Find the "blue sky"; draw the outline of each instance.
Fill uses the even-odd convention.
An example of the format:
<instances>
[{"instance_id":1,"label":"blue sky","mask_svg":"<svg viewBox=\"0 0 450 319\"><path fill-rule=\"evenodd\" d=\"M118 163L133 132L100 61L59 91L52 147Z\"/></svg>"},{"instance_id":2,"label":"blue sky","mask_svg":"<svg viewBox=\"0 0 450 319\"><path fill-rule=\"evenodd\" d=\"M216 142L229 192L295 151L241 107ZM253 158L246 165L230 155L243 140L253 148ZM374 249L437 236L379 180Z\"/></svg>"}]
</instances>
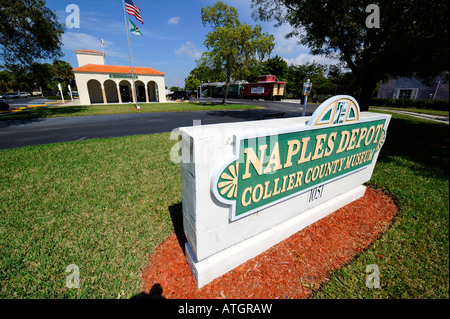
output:
<instances>
[{"instance_id":1,"label":"blue sky","mask_svg":"<svg viewBox=\"0 0 450 319\"><path fill-rule=\"evenodd\" d=\"M165 73L166 86L184 86L184 80L196 65L196 61L205 50L203 43L210 28L202 26L201 17L201 8L213 5L216 0L183 0L161 1L136 0L135 3L141 8L141 15L144 21L143 25L132 16L127 15L141 30L143 37L130 34L133 66L151 67ZM74 50L102 50L101 39L105 39L104 49L106 56L106 63L110 65L129 65L129 58L123 9L122 0L46 0L47 7L54 11L63 24L72 12L66 8L71 4L78 5L80 12L80 28L67 28L64 34L62 50L64 54L63 60L67 61L74 67L78 66ZM271 56L280 55L290 64L302 64L314 61L321 63L331 63L328 59L318 56L311 56L307 48L296 43L295 39L285 39L285 35L290 31L289 26L274 28L272 23L264 23L260 21L254 21L251 17L251 0L221 0L237 9L241 21L251 25L261 24L263 31L274 35L276 44Z\"/></svg>"}]
</instances>

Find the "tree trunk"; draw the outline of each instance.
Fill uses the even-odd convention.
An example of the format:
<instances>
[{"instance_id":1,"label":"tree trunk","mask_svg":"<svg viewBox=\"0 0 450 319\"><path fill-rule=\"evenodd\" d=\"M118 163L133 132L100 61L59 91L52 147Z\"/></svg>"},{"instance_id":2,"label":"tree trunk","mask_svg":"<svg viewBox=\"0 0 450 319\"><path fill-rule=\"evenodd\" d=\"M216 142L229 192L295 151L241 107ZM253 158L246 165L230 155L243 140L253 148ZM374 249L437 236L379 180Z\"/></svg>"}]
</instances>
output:
<instances>
[{"instance_id":1,"label":"tree trunk","mask_svg":"<svg viewBox=\"0 0 450 319\"><path fill-rule=\"evenodd\" d=\"M361 83L361 90L359 95L357 99L361 111L367 111L369 110L370 102L371 104L372 95L376 87L377 81L371 80L362 80Z\"/></svg>"},{"instance_id":2,"label":"tree trunk","mask_svg":"<svg viewBox=\"0 0 450 319\"><path fill-rule=\"evenodd\" d=\"M222 104L224 105L228 104L226 102L226 100L228 96L229 90L231 83L229 78L227 78L225 89L224 95L223 98Z\"/></svg>"}]
</instances>

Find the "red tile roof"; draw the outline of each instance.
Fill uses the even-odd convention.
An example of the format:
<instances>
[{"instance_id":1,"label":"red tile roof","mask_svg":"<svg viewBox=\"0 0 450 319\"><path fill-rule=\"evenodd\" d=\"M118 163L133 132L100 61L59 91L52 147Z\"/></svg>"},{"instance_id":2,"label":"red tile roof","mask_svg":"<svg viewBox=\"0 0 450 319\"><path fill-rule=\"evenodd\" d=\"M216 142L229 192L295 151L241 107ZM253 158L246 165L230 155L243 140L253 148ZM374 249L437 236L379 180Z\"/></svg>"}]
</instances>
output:
<instances>
[{"instance_id":1,"label":"red tile roof","mask_svg":"<svg viewBox=\"0 0 450 319\"><path fill-rule=\"evenodd\" d=\"M75 52L82 52L89 53L102 54L102 55L105 53L101 52L92 50L75 50Z\"/></svg>"},{"instance_id":2,"label":"red tile roof","mask_svg":"<svg viewBox=\"0 0 450 319\"><path fill-rule=\"evenodd\" d=\"M71 70L75 72L96 73L122 74L131 74L131 66L120 66L106 65L88 64ZM134 74L147 75L165 75L165 73L159 71L152 68L146 67L133 67Z\"/></svg>"}]
</instances>

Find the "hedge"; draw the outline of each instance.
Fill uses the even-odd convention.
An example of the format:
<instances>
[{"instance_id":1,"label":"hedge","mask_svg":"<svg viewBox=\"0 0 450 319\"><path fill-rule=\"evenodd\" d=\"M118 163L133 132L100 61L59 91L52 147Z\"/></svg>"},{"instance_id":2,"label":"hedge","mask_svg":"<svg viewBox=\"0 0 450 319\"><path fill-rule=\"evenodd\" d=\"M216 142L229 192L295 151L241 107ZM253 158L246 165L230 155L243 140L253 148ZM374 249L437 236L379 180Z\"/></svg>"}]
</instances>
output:
<instances>
[{"instance_id":1,"label":"hedge","mask_svg":"<svg viewBox=\"0 0 450 319\"><path fill-rule=\"evenodd\" d=\"M427 109L445 111L449 111L449 100L421 100L399 99L377 98L372 98L370 106L390 107L395 108L406 108Z\"/></svg>"}]
</instances>

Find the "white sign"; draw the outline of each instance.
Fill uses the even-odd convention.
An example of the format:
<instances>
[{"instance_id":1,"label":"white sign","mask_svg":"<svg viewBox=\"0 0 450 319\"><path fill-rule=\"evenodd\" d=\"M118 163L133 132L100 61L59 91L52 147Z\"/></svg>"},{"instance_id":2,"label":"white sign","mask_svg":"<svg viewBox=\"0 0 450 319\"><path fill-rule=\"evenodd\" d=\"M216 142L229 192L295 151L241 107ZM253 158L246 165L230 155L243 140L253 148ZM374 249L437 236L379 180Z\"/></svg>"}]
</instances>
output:
<instances>
[{"instance_id":1,"label":"white sign","mask_svg":"<svg viewBox=\"0 0 450 319\"><path fill-rule=\"evenodd\" d=\"M73 101L72 91L71 88L70 83L68 86L69 93L72 101Z\"/></svg>"},{"instance_id":2,"label":"white sign","mask_svg":"<svg viewBox=\"0 0 450 319\"><path fill-rule=\"evenodd\" d=\"M186 238L186 259L199 288L266 250L300 230L364 195L365 189L364 183L369 181L385 138L391 115L364 112L360 112L357 102L350 96L336 96L324 102L311 117L303 117L186 127L179 129L181 139L178 145L181 149L181 183L183 207L183 225Z\"/></svg>"},{"instance_id":3,"label":"white sign","mask_svg":"<svg viewBox=\"0 0 450 319\"><path fill-rule=\"evenodd\" d=\"M58 84L58 89L59 89L62 101L64 104L64 98L61 84L59 82Z\"/></svg>"},{"instance_id":4,"label":"white sign","mask_svg":"<svg viewBox=\"0 0 450 319\"><path fill-rule=\"evenodd\" d=\"M252 87L251 89L251 93L254 94L263 94L264 92L264 87L260 86L258 87Z\"/></svg>"}]
</instances>

